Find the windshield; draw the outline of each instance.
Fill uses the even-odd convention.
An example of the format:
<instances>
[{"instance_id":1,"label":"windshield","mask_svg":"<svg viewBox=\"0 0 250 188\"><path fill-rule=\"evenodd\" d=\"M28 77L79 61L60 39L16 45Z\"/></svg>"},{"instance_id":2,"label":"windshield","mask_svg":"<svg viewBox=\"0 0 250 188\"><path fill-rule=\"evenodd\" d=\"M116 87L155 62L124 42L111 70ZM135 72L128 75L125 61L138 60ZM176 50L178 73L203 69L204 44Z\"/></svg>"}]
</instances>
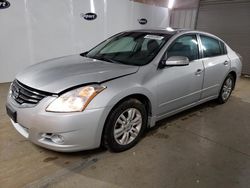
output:
<instances>
[{"instance_id":1,"label":"windshield","mask_svg":"<svg viewBox=\"0 0 250 188\"><path fill-rule=\"evenodd\" d=\"M150 62L158 53L163 46L172 35L166 34L156 34L141 32L126 32L114 36L108 39L97 46L88 52L85 56L91 58L107 61L114 63L121 63L130 65L134 65L141 66L146 64Z\"/></svg>"}]
</instances>

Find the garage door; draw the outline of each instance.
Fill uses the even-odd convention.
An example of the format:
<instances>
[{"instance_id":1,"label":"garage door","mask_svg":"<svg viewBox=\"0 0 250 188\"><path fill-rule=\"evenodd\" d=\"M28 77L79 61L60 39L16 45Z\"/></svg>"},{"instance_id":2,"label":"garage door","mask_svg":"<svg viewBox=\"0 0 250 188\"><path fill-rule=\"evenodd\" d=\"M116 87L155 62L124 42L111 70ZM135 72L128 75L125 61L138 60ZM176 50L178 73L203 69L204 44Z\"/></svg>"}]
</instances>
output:
<instances>
[{"instance_id":1,"label":"garage door","mask_svg":"<svg viewBox=\"0 0 250 188\"><path fill-rule=\"evenodd\" d=\"M243 68L242 73L250 75L250 0L230 0L200 0L200 6L198 14L197 24L196 28L199 30L210 32L220 37L228 43L236 52L240 53L243 58Z\"/></svg>"}]
</instances>

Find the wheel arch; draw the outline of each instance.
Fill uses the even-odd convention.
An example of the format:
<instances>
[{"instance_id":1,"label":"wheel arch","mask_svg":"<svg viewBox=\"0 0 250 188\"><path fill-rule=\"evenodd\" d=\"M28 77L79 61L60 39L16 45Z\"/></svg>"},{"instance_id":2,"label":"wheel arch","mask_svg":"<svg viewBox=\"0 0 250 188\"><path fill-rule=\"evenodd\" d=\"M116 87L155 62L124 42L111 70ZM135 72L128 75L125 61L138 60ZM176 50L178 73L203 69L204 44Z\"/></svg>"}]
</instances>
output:
<instances>
[{"instance_id":1,"label":"wheel arch","mask_svg":"<svg viewBox=\"0 0 250 188\"><path fill-rule=\"evenodd\" d=\"M104 132L107 122L107 120L109 117L112 111L118 106L125 101L131 99L136 99L138 100L145 105L147 113L148 118L147 122L148 120L147 129L149 126L150 118L151 118L153 114L152 111L152 102L148 96L142 93L131 93L131 94L124 96L117 101L112 107L109 111L104 123L102 130L101 137L101 144L103 147L103 142Z\"/></svg>"},{"instance_id":2,"label":"wheel arch","mask_svg":"<svg viewBox=\"0 0 250 188\"><path fill-rule=\"evenodd\" d=\"M221 90L221 86L222 87L225 80L230 73L234 78L234 80L236 84L237 76L236 70L232 69L231 70L230 69L226 75L225 73L225 75L221 83L220 82L220 87L218 88L220 88L218 92L222 91ZM235 87L235 83L234 85L233 90Z\"/></svg>"},{"instance_id":3,"label":"wheel arch","mask_svg":"<svg viewBox=\"0 0 250 188\"><path fill-rule=\"evenodd\" d=\"M232 70L228 73L228 75L232 75L234 77L234 81L233 90L235 88L235 84L237 79L237 75L236 71Z\"/></svg>"},{"instance_id":4,"label":"wheel arch","mask_svg":"<svg viewBox=\"0 0 250 188\"><path fill-rule=\"evenodd\" d=\"M116 107L123 102L129 99L133 99L133 98L138 100L145 105L147 112L147 113L150 117L152 114L152 105L150 100L149 97L148 98L145 94L137 93L133 93L135 94L131 94L127 96L126 96L121 99L114 105L109 113Z\"/></svg>"}]
</instances>

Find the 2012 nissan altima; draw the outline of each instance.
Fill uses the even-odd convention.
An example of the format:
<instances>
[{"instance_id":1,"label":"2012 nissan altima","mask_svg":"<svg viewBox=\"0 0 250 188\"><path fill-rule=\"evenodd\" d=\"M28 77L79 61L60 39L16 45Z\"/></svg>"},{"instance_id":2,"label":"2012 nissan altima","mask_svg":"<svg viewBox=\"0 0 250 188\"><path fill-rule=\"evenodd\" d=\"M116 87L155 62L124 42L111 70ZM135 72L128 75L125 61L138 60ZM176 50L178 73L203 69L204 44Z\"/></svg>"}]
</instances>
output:
<instances>
[{"instance_id":1,"label":"2012 nissan altima","mask_svg":"<svg viewBox=\"0 0 250 188\"><path fill-rule=\"evenodd\" d=\"M7 112L15 129L22 135L37 145L53 150L66 152L84 150L96 148L102 145L113 151L118 152L129 149L138 142L147 128L154 126L157 121L215 98L220 103L224 103L228 100L238 78L241 73L241 57L235 52L221 39L211 34L197 31L177 30L163 30L136 30L124 32L114 35L87 52L53 59L34 65L19 73L11 84L6 106Z\"/></svg>"}]
</instances>

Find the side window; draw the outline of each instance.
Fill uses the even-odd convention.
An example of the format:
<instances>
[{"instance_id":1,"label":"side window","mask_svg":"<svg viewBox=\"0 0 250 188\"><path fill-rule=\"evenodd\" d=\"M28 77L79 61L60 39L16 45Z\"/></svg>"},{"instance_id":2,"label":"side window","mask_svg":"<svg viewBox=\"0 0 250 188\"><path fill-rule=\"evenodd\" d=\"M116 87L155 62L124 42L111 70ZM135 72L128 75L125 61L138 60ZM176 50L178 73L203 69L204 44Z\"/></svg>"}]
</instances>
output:
<instances>
[{"instance_id":1,"label":"side window","mask_svg":"<svg viewBox=\"0 0 250 188\"><path fill-rule=\"evenodd\" d=\"M220 41L216 39L206 36L201 35L200 37L201 39L203 53L204 57L211 57L218 56L223 54L221 48Z\"/></svg>"},{"instance_id":2,"label":"side window","mask_svg":"<svg viewBox=\"0 0 250 188\"><path fill-rule=\"evenodd\" d=\"M188 57L189 61L192 61L199 58L198 45L197 39L195 35L184 35L186 36L182 36L173 42L173 43L167 51L167 58L171 57L172 56L183 56Z\"/></svg>"},{"instance_id":3,"label":"side window","mask_svg":"<svg viewBox=\"0 0 250 188\"><path fill-rule=\"evenodd\" d=\"M222 53L223 54L227 54L227 52L226 45L221 41L220 40L220 45Z\"/></svg>"}]
</instances>

